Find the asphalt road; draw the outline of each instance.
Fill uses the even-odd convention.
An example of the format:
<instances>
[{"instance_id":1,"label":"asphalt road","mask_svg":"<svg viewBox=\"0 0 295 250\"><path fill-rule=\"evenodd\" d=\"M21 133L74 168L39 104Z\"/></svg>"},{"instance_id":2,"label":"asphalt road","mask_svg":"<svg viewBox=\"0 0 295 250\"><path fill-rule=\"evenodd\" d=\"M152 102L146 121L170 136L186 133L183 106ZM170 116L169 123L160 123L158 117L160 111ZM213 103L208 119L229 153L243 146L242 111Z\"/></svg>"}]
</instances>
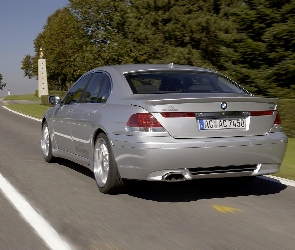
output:
<instances>
[{"instance_id":1,"label":"asphalt road","mask_svg":"<svg viewBox=\"0 0 295 250\"><path fill-rule=\"evenodd\" d=\"M295 249L295 188L271 180L259 178L246 187L225 179L221 180L201 180L188 182L172 183L136 182L125 193L113 196L101 194L98 190L91 171L69 161L61 160L57 163L49 164L44 161L40 147L41 130L40 122L16 115L0 107L0 172L19 192L44 219L55 229L59 236L74 249L240 249ZM45 243L12 205L4 194L0 192L0 249L49 249Z\"/></svg>"}]
</instances>

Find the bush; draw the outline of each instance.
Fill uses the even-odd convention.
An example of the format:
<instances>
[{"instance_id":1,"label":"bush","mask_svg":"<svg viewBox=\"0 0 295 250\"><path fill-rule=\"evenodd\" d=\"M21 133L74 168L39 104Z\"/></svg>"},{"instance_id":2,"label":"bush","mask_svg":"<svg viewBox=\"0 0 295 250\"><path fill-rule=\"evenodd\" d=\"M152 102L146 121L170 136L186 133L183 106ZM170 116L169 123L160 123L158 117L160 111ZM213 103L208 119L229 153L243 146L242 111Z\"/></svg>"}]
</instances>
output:
<instances>
[{"instance_id":1,"label":"bush","mask_svg":"<svg viewBox=\"0 0 295 250\"><path fill-rule=\"evenodd\" d=\"M295 138L295 128L294 124L295 104L295 99L280 99L278 105L278 110L280 114L282 122L283 129L287 136L290 137Z\"/></svg>"},{"instance_id":2,"label":"bush","mask_svg":"<svg viewBox=\"0 0 295 250\"><path fill-rule=\"evenodd\" d=\"M41 104L46 106L50 106L49 101L48 103L48 99L49 95L42 95L41 98Z\"/></svg>"},{"instance_id":3,"label":"bush","mask_svg":"<svg viewBox=\"0 0 295 250\"><path fill-rule=\"evenodd\" d=\"M50 106L49 101L48 103L48 98L50 95L53 96L59 96L62 100L63 98L67 92L65 91L49 91L49 95L42 95L41 98L41 104L46 106Z\"/></svg>"},{"instance_id":4,"label":"bush","mask_svg":"<svg viewBox=\"0 0 295 250\"><path fill-rule=\"evenodd\" d=\"M65 95L67 92L68 91L63 91L51 90L50 92L49 90L49 95L58 96L62 99Z\"/></svg>"},{"instance_id":5,"label":"bush","mask_svg":"<svg viewBox=\"0 0 295 250\"><path fill-rule=\"evenodd\" d=\"M38 90L35 90L35 96L38 97Z\"/></svg>"}]
</instances>

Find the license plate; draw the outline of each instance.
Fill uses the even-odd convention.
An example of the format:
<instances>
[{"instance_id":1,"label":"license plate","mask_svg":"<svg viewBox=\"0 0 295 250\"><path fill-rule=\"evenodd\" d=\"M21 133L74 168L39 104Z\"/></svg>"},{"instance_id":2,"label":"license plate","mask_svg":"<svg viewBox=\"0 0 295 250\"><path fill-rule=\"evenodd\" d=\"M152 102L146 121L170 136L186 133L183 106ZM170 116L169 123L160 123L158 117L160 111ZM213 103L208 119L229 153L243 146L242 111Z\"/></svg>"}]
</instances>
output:
<instances>
[{"instance_id":1,"label":"license plate","mask_svg":"<svg viewBox=\"0 0 295 250\"><path fill-rule=\"evenodd\" d=\"M212 130L231 129L245 129L246 127L246 120L244 119L200 119L199 122L199 126L200 130Z\"/></svg>"}]
</instances>

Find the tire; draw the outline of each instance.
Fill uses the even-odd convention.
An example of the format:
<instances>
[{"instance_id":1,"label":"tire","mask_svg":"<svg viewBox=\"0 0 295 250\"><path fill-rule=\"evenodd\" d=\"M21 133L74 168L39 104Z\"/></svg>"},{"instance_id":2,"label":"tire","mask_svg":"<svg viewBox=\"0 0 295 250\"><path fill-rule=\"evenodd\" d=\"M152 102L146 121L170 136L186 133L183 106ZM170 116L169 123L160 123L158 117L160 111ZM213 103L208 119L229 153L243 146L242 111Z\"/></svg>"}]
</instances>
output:
<instances>
[{"instance_id":1,"label":"tire","mask_svg":"<svg viewBox=\"0 0 295 250\"><path fill-rule=\"evenodd\" d=\"M119 173L117 167L108 138L104 133L100 133L97 138L95 142L94 151L94 158L93 156L94 165L93 170L95 179L99 189L102 193L109 194L114 194L118 193L123 190L124 185Z\"/></svg>"},{"instance_id":2,"label":"tire","mask_svg":"<svg viewBox=\"0 0 295 250\"><path fill-rule=\"evenodd\" d=\"M45 121L42 127L42 134L41 147L45 161L49 163L53 162L55 159L55 158L52 154L52 145L49 130L47 122Z\"/></svg>"}]
</instances>

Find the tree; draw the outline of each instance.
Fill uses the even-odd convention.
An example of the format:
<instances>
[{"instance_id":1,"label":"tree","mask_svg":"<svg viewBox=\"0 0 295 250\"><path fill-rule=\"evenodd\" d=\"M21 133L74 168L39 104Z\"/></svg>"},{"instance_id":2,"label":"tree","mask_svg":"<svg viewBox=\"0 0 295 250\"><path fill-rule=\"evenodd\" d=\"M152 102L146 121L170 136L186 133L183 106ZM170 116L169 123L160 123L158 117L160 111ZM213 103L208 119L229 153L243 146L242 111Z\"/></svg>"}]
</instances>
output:
<instances>
[{"instance_id":1,"label":"tree","mask_svg":"<svg viewBox=\"0 0 295 250\"><path fill-rule=\"evenodd\" d=\"M295 95L295 31L295 0L284 0L280 1L270 0L202 0L198 1L183 0L69 0L69 7L58 10L49 17L42 33L38 35L34 42L35 56L26 55L22 62L22 68L27 77L37 77L37 64L41 47L47 60L49 88L66 89L69 84L77 79L83 73L90 68L106 65L129 63L171 63L186 64L217 69L243 85L254 94L270 96L278 96L291 97Z\"/></svg>"},{"instance_id":2,"label":"tree","mask_svg":"<svg viewBox=\"0 0 295 250\"><path fill-rule=\"evenodd\" d=\"M24 72L24 76L28 76L29 79L34 78L32 77L37 76L38 73L36 68L33 66L35 66L34 63L34 57L31 56L27 54L22 61L22 66L21 68Z\"/></svg>"},{"instance_id":3,"label":"tree","mask_svg":"<svg viewBox=\"0 0 295 250\"><path fill-rule=\"evenodd\" d=\"M22 67L24 74L30 78L38 76L38 61L40 53L40 48L42 48L47 65L47 72L49 89L55 89L66 90L72 82L76 81L81 75L81 74L97 65L97 61L93 59L94 53L93 55L94 48L87 34L83 29L80 22L71 12L68 8L64 8L58 10L50 16L48 17L47 22L43 29L43 32L38 35L34 41L35 52L35 56L26 55L22 62Z\"/></svg>"},{"instance_id":4,"label":"tree","mask_svg":"<svg viewBox=\"0 0 295 250\"><path fill-rule=\"evenodd\" d=\"M235 54L232 61L233 68L232 69L235 79L239 82L246 85L248 89L256 94L270 96L293 97L295 88L294 84L295 76L294 65L295 63L294 48L295 42L294 23L295 0L289 0L276 1L272 0L245 0L236 2L228 0L224 0L223 3L227 2L228 8L223 5L223 15L235 25L236 32L232 38L232 42L227 45Z\"/></svg>"},{"instance_id":5,"label":"tree","mask_svg":"<svg viewBox=\"0 0 295 250\"><path fill-rule=\"evenodd\" d=\"M172 62L180 64L187 64L202 67L208 67L218 69L225 72L231 68L231 64L230 51L225 47L229 42L232 32L236 32L232 24L228 19L219 16L219 5L218 1L163 0L133 0L131 4L133 11L133 15L128 24L129 35L128 36L136 55L134 61L140 63L152 62L159 63L167 63Z\"/></svg>"},{"instance_id":6,"label":"tree","mask_svg":"<svg viewBox=\"0 0 295 250\"><path fill-rule=\"evenodd\" d=\"M3 89L6 85L6 83L2 83L2 82L3 77L1 73L0 75L0 90L4 90Z\"/></svg>"},{"instance_id":7,"label":"tree","mask_svg":"<svg viewBox=\"0 0 295 250\"><path fill-rule=\"evenodd\" d=\"M133 63L134 52L131 47L128 37L128 26L126 25L129 21L132 15L130 2L129 4L127 0L70 0L69 8L74 15L80 20L84 30L88 35L89 39L95 47L94 51L98 65L107 65L127 63Z\"/></svg>"},{"instance_id":8,"label":"tree","mask_svg":"<svg viewBox=\"0 0 295 250\"><path fill-rule=\"evenodd\" d=\"M272 0L243 0L239 1L229 0L196 1L184 0L131 0L126 6L126 1L112 1L104 0L98 1L90 0L79 10L79 4L81 8L81 0L72 0L71 3L79 3L76 7L77 12L83 23L83 27L87 29L97 44L105 53L101 53L101 59L104 64L131 62L138 63L167 63L172 62L182 64L186 64L217 69L239 82L255 94L270 96L294 96L295 63L294 44L295 39L294 26L295 0L276 1ZM114 54L118 57L112 56L114 60L110 60L106 57ZM129 60L124 57L124 53L128 55ZM120 48L119 52L115 48Z\"/></svg>"},{"instance_id":9,"label":"tree","mask_svg":"<svg viewBox=\"0 0 295 250\"><path fill-rule=\"evenodd\" d=\"M266 45L267 51L267 59L265 68L267 67L266 75L267 80L271 83L277 87L270 90L270 94L278 94L279 90L281 96L285 96L295 97L295 15L294 17L295 9L295 0L292 1L281 1L277 2L275 1L271 2L271 7L277 11L278 15L277 22L275 23L266 31L262 37Z\"/></svg>"}]
</instances>

